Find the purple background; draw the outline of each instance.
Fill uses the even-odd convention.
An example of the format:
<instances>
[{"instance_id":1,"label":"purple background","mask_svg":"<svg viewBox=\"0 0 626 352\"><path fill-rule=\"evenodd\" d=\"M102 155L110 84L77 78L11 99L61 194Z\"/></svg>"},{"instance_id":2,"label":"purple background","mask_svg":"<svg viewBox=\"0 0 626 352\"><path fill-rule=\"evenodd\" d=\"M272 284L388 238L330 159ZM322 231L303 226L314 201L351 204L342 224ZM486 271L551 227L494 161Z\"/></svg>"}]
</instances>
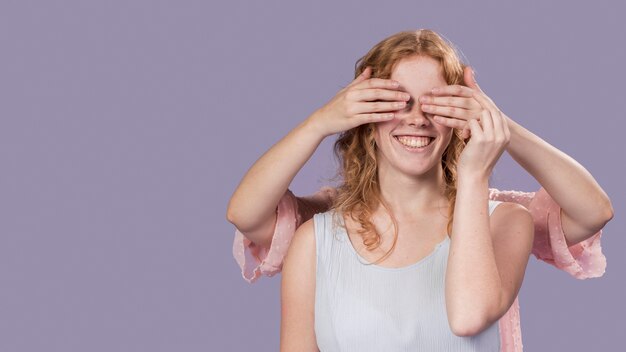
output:
<instances>
[{"instance_id":1,"label":"purple background","mask_svg":"<svg viewBox=\"0 0 626 352\"><path fill-rule=\"evenodd\" d=\"M354 62L382 38L405 29L432 28L456 43L476 70L478 81L503 112L585 165L611 197L617 215L605 228L602 242L608 261L607 273L601 279L577 280L531 257L520 299L523 340L526 351L616 351L623 338L625 255L623 186L618 183L624 166L624 37L623 6L610 1L566 2L526 1L522 3L421 1L280 2L142 1L4 1L0 5L0 351L277 351L279 345L280 275L247 285L231 253L234 228L225 218L227 202L246 171L261 154L353 79ZM298 196L315 192L334 172L330 138L326 139L290 187ZM538 184L505 154L493 177L493 187L535 191Z\"/></svg>"}]
</instances>

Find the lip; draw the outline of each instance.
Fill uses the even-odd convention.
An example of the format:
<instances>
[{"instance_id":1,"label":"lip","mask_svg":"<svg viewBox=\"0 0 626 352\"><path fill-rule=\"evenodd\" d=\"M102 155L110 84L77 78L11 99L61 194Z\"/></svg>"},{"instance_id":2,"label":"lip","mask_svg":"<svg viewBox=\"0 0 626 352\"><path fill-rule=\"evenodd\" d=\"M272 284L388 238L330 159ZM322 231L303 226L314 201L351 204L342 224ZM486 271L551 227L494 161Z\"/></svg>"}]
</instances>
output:
<instances>
[{"instance_id":1,"label":"lip","mask_svg":"<svg viewBox=\"0 0 626 352\"><path fill-rule=\"evenodd\" d=\"M394 136L392 137L395 142L396 143L403 149L413 154L427 153L428 152L433 148L436 140L436 137L421 135L410 135L413 136L418 136L429 137L433 139L426 147L420 148L410 148L404 145ZM405 136L408 134L400 134L396 136Z\"/></svg>"},{"instance_id":2,"label":"lip","mask_svg":"<svg viewBox=\"0 0 626 352\"><path fill-rule=\"evenodd\" d=\"M432 135L425 134L411 133L398 133L392 136L394 137L403 136L420 137L425 137L436 138L436 136Z\"/></svg>"}]
</instances>

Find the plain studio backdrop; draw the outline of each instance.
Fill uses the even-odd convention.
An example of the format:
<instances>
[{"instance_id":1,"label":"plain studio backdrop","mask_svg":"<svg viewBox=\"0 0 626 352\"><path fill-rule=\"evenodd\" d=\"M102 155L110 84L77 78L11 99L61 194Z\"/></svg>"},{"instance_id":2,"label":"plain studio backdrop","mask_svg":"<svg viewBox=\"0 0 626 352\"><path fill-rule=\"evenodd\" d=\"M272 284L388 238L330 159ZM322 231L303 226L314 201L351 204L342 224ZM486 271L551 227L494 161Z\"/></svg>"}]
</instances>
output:
<instances>
[{"instance_id":1,"label":"plain studio backdrop","mask_svg":"<svg viewBox=\"0 0 626 352\"><path fill-rule=\"evenodd\" d=\"M227 202L247 169L273 144L353 80L355 61L382 39L401 30L432 28L456 44L477 72L477 80L499 108L516 121L579 161L592 173L611 198L617 216L605 227L601 245L609 263L603 278L579 280L531 257L520 297L522 333L526 351L616 351L623 340L625 255L623 178L624 166L624 65L626 61L624 9L620 2L528 1L504 4L498 2L396 1L135 1L3 1L0 5L0 351L277 351L279 346L280 276L264 277L252 286L244 281L231 252L235 229L226 219ZM336 165L330 150L334 136L327 138L290 187L298 195L311 194L333 177ZM505 154L496 168L491 186L535 192L539 185Z\"/></svg>"}]
</instances>

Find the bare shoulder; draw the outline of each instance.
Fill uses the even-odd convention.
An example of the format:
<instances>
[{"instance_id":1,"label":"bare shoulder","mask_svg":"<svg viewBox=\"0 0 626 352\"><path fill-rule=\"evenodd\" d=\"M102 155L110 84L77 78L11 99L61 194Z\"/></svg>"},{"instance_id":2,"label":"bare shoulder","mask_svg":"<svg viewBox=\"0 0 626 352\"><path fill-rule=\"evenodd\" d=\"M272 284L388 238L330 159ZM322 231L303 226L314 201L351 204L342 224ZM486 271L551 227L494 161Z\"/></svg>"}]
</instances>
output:
<instances>
[{"instance_id":1,"label":"bare shoulder","mask_svg":"<svg viewBox=\"0 0 626 352\"><path fill-rule=\"evenodd\" d=\"M312 255L315 256L315 236L314 219L310 218L297 228L290 244L285 260L300 261Z\"/></svg>"},{"instance_id":2,"label":"bare shoulder","mask_svg":"<svg viewBox=\"0 0 626 352\"><path fill-rule=\"evenodd\" d=\"M532 216L527 208L520 204L512 202L501 202L494 210L490 218L490 224L494 238L500 237L515 236L519 242L520 241L531 244L534 236L534 224ZM525 238L520 239L521 235Z\"/></svg>"},{"instance_id":3,"label":"bare shoulder","mask_svg":"<svg viewBox=\"0 0 626 352\"><path fill-rule=\"evenodd\" d=\"M495 208L490 218L490 229L496 263L502 284L501 303L494 317L498 319L508 311L516 298L523 281L524 275L531 252L534 239L534 227L533 220L528 210L520 204L511 202L503 202Z\"/></svg>"},{"instance_id":4,"label":"bare shoulder","mask_svg":"<svg viewBox=\"0 0 626 352\"><path fill-rule=\"evenodd\" d=\"M314 329L314 320L316 256L315 235L313 219L309 219L296 229L283 264L281 286L281 351L304 350L317 350Z\"/></svg>"},{"instance_id":5,"label":"bare shoulder","mask_svg":"<svg viewBox=\"0 0 626 352\"><path fill-rule=\"evenodd\" d=\"M288 284L294 283L297 285L306 285L300 288L310 287L314 285L315 279L316 253L316 246L314 222L313 217L297 228L290 244L283 262L282 275L284 281L286 280Z\"/></svg>"},{"instance_id":6,"label":"bare shoulder","mask_svg":"<svg viewBox=\"0 0 626 352\"><path fill-rule=\"evenodd\" d=\"M500 205L499 203L494 210L491 217L495 222L509 221L514 220L522 222L530 220L532 223L532 218L530 213L528 209L519 203L506 201L502 201Z\"/></svg>"}]
</instances>

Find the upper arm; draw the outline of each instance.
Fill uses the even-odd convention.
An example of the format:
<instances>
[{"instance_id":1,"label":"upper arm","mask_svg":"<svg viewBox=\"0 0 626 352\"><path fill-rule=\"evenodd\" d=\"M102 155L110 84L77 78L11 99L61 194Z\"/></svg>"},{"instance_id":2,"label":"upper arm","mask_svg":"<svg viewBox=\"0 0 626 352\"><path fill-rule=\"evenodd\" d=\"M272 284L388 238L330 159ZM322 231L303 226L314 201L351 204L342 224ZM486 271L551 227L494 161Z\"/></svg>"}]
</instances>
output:
<instances>
[{"instance_id":1,"label":"upper arm","mask_svg":"<svg viewBox=\"0 0 626 352\"><path fill-rule=\"evenodd\" d=\"M533 220L528 210L520 204L510 203L502 203L496 207L490 218L490 227L496 263L502 286L500 304L492 320L497 320L508 311L517 296L523 281L526 268L533 244L534 230Z\"/></svg>"},{"instance_id":2,"label":"upper arm","mask_svg":"<svg viewBox=\"0 0 626 352\"><path fill-rule=\"evenodd\" d=\"M336 194L336 189L324 186L314 194L305 196L297 196L291 192L288 188L279 201L275 212L260 221L255 227L247 228L236 227L242 234L251 241L260 246L269 249L272 245L278 228L285 233L285 236L291 238L296 228L306 221L312 218L315 213L323 213L329 209Z\"/></svg>"},{"instance_id":3,"label":"upper arm","mask_svg":"<svg viewBox=\"0 0 626 352\"><path fill-rule=\"evenodd\" d=\"M579 219L575 219L570 216L559 207L561 223L561 229L565 236L566 245L569 247L584 241L590 238L602 229L613 217L613 212L612 207L605 215L598 215L595 219L603 219L591 225L584 225L580 223Z\"/></svg>"},{"instance_id":4,"label":"upper arm","mask_svg":"<svg viewBox=\"0 0 626 352\"><path fill-rule=\"evenodd\" d=\"M316 249L313 219L309 219L296 230L283 263L281 287L281 312L280 351L318 351L314 329L315 282L316 274Z\"/></svg>"},{"instance_id":5,"label":"upper arm","mask_svg":"<svg viewBox=\"0 0 626 352\"><path fill-rule=\"evenodd\" d=\"M248 230L244 230L237 228L243 235L256 245L265 248L270 248L274 237L276 233L276 228L279 220L277 214L273 214L267 218L260 224L256 228Z\"/></svg>"},{"instance_id":6,"label":"upper arm","mask_svg":"<svg viewBox=\"0 0 626 352\"><path fill-rule=\"evenodd\" d=\"M240 233L256 245L265 248L270 248L277 231L276 230L281 229L284 233L286 228L294 231L294 226L289 227L288 225L298 221L298 199L288 188L280 199L275 208L269 210L268 215L254 221L254 225L248 222L244 222L241 218L236 222L229 220L233 223ZM293 232L287 234L288 239L292 237ZM261 209L267 205L257 204Z\"/></svg>"},{"instance_id":7,"label":"upper arm","mask_svg":"<svg viewBox=\"0 0 626 352\"><path fill-rule=\"evenodd\" d=\"M304 222L312 218L315 213L324 212L330 207L336 195L337 191L333 187L322 186L319 191L312 195L303 197L297 197L288 189L284 194L277 205L275 214L266 218L264 223L258 225L254 228L243 229L238 227L235 236L233 244L233 254L242 270L242 275L246 281L253 282L263 275L272 276L282 270L282 264L296 229Z\"/></svg>"}]
</instances>

